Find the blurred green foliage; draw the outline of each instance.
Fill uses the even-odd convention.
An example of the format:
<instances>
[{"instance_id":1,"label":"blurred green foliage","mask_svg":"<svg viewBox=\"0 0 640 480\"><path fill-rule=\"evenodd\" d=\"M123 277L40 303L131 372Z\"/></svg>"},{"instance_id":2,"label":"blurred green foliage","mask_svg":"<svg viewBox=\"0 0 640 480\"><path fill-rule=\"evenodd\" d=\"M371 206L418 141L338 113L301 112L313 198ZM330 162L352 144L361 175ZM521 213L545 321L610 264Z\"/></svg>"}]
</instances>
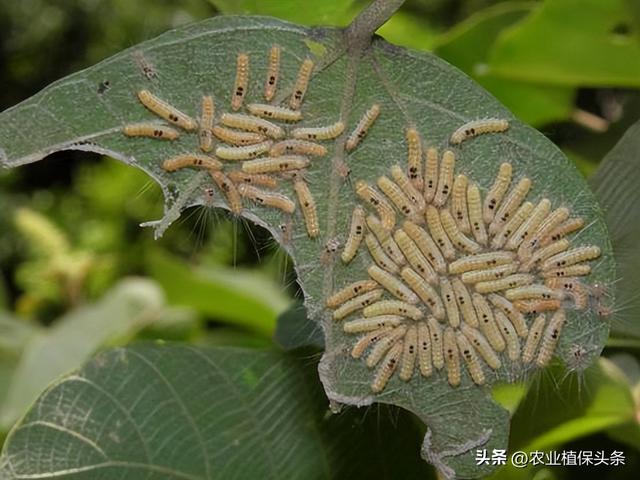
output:
<instances>
[{"instance_id":1,"label":"blurred green foliage","mask_svg":"<svg viewBox=\"0 0 640 480\"><path fill-rule=\"evenodd\" d=\"M262 229L202 208L189 211L157 243L139 223L161 217L161 192L146 175L110 159L63 151L40 163L0 174L0 346L0 413L2 436L45 384L88 359L97 349L138 339L172 339L200 345L269 346L277 318L300 297L289 260ZM412 48L433 51L474 78L522 119L535 126L557 143L587 177L640 114L640 8L635 0L558 0L530 1L456 0L410 0L378 33L391 42ZM137 0L25 0L0 3L0 109L8 108L54 80L173 27L220 13L272 15L299 23L345 26L364 5L364 1L317 1ZM514 414L510 447L517 449L579 448L595 450L624 450L631 468L640 471L640 367L637 360L640 341L626 336L624 343L613 338L605 359L576 378L548 372L530 385L497 387L494 397ZM580 477L635 478L626 470L588 470ZM503 469L494 476L501 479L533 478L530 469ZM537 471L535 478L574 478L560 467ZM118 295L124 295L135 305L124 315ZM293 306L285 317L300 318L300 307Z\"/></svg>"},{"instance_id":2,"label":"blurred green foliage","mask_svg":"<svg viewBox=\"0 0 640 480\"><path fill-rule=\"evenodd\" d=\"M292 22L307 25L329 25L346 26L352 17L348 13L355 0L325 0L313 3L312 8L304 8L306 3L275 0L208 0L220 13L231 15L244 15L257 14L271 16L286 19Z\"/></svg>"},{"instance_id":3,"label":"blurred green foliage","mask_svg":"<svg viewBox=\"0 0 640 480\"><path fill-rule=\"evenodd\" d=\"M635 61L640 55L640 43L631 23L631 15L626 0L563 0L543 2L532 14L502 36L492 50L490 57L489 68L502 76L570 86L609 86L640 87L640 62ZM548 41L551 35L553 42Z\"/></svg>"},{"instance_id":4,"label":"blurred green foliage","mask_svg":"<svg viewBox=\"0 0 640 480\"><path fill-rule=\"evenodd\" d=\"M510 2L487 8L471 16L440 37L435 47L435 53L466 71L484 87L490 91L519 117L531 125L540 125L568 119L574 106L576 90L569 87L548 85L541 82L534 82L529 79L520 80L508 80L494 75L488 64L493 45L509 27L525 18L533 12L537 5L532 2Z\"/></svg>"}]
</instances>

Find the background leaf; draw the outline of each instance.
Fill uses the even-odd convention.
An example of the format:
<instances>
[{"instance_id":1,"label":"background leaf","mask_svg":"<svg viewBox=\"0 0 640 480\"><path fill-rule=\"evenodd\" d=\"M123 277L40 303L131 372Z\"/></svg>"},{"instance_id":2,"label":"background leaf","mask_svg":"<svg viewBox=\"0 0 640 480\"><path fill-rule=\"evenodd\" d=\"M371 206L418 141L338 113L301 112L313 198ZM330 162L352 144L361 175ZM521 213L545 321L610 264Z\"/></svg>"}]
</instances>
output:
<instances>
[{"instance_id":1,"label":"background leaf","mask_svg":"<svg viewBox=\"0 0 640 480\"><path fill-rule=\"evenodd\" d=\"M611 236L615 254L619 278L624 279L615 284L615 302L610 305L614 311L611 320L614 331L619 334L640 337L640 323L637 321L640 315L640 298L637 294L640 290L640 259L637 240L640 235L640 212L637 207L640 197L638 186L640 182L640 121L634 124L610 152L605 157L598 169L590 180L592 186L605 212L607 225Z\"/></svg>"},{"instance_id":2,"label":"background leaf","mask_svg":"<svg viewBox=\"0 0 640 480\"><path fill-rule=\"evenodd\" d=\"M598 363L577 376L563 375L557 370L551 375L539 376L514 414L512 421L512 433L509 443L509 452L521 451L528 452L557 450L559 446L591 434L624 426L630 429L634 423L637 430L634 402L628 385L621 374L611 363L601 358ZM530 478L534 467L520 468L509 465L491 476L492 479L516 480Z\"/></svg>"},{"instance_id":3,"label":"background leaf","mask_svg":"<svg viewBox=\"0 0 640 480\"><path fill-rule=\"evenodd\" d=\"M337 415L326 415L326 405L312 371L314 363L276 352L225 348L203 349L173 345L140 345L102 353L78 372L61 379L46 391L11 433L0 461L0 474L15 476L27 475L111 479L149 475L165 478L201 479L230 477L278 479L375 477L382 479L405 478L432 478L425 464L418 459L417 442L421 434L408 415L394 410L362 411L351 410Z\"/></svg>"},{"instance_id":4,"label":"background leaf","mask_svg":"<svg viewBox=\"0 0 640 480\"><path fill-rule=\"evenodd\" d=\"M306 308L300 303L295 303L278 317L277 325L274 335L275 342L286 350L291 350L302 347L315 347L319 349L324 349L324 337L319 326L307 319Z\"/></svg>"},{"instance_id":5,"label":"background leaf","mask_svg":"<svg viewBox=\"0 0 640 480\"><path fill-rule=\"evenodd\" d=\"M380 28L376 32L388 41L394 44L419 50L432 50L437 34L432 27L423 19L413 13L400 10Z\"/></svg>"},{"instance_id":6,"label":"background leaf","mask_svg":"<svg viewBox=\"0 0 640 480\"><path fill-rule=\"evenodd\" d=\"M633 399L635 407L635 413L630 420L623 424L610 428L607 432L610 437L621 443L640 451L640 364L635 357L627 353L618 353L608 358L611 362L609 369L625 380L629 386L631 395ZM619 373L615 371L619 368Z\"/></svg>"},{"instance_id":7,"label":"background leaf","mask_svg":"<svg viewBox=\"0 0 640 480\"><path fill-rule=\"evenodd\" d=\"M513 423L518 425L516 435L511 436L510 443L513 449L532 450L547 450L594 431L599 431L607 427L621 424L634 417L634 403L627 384L620 376L615 374L606 360L601 360L599 364L585 371L582 377L567 378L559 384L556 379L540 379L539 384L533 387L531 393L525 400L514 416ZM541 408L548 410L543 420L537 415L533 422L531 412ZM555 405L554 410L548 407Z\"/></svg>"},{"instance_id":8,"label":"background leaf","mask_svg":"<svg viewBox=\"0 0 640 480\"><path fill-rule=\"evenodd\" d=\"M495 45L502 37L504 31L526 18L538 5L531 2L505 2L480 11L459 24L438 39L434 51L439 56L460 68L493 94L521 120L532 125L540 125L554 121L564 120L568 118L572 109L575 92L571 87L553 86L526 81L516 81L502 78L493 74L488 64L491 53Z\"/></svg>"},{"instance_id":9,"label":"background leaf","mask_svg":"<svg viewBox=\"0 0 640 480\"><path fill-rule=\"evenodd\" d=\"M31 323L16 318L10 315L0 311L0 406L4 403L7 396L10 390L12 377L21 355L26 346L32 338L40 332L39 328Z\"/></svg>"},{"instance_id":10,"label":"background leaf","mask_svg":"<svg viewBox=\"0 0 640 480\"><path fill-rule=\"evenodd\" d=\"M149 269L153 277L164 287L169 301L173 304L192 307L203 313L222 321L241 326L268 336L273 333L277 316L285 310L290 302L280 288L268 279L266 275L257 272L243 271L239 269L211 268L204 268L194 271L175 258L157 252L148 259Z\"/></svg>"},{"instance_id":11,"label":"background leaf","mask_svg":"<svg viewBox=\"0 0 640 480\"><path fill-rule=\"evenodd\" d=\"M6 290L5 281L1 275L0 277L0 308L3 309L7 307L7 295Z\"/></svg>"},{"instance_id":12,"label":"background leaf","mask_svg":"<svg viewBox=\"0 0 640 480\"><path fill-rule=\"evenodd\" d=\"M529 81L537 81L552 84L574 86L621 86L640 87L640 63L628 60L640 57L640 44L637 40L638 33L630 24L630 13L625 0L549 0L542 3L534 14L502 36L492 51L489 63L490 70L497 75ZM552 42L548 36L549 32L556 32Z\"/></svg>"},{"instance_id":13,"label":"background leaf","mask_svg":"<svg viewBox=\"0 0 640 480\"><path fill-rule=\"evenodd\" d=\"M208 0L223 14L241 15L254 14L271 16L306 25L346 25L351 19L350 13L354 0L324 0L320 2L316 2L312 5L303 0Z\"/></svg>"}]
</instances>

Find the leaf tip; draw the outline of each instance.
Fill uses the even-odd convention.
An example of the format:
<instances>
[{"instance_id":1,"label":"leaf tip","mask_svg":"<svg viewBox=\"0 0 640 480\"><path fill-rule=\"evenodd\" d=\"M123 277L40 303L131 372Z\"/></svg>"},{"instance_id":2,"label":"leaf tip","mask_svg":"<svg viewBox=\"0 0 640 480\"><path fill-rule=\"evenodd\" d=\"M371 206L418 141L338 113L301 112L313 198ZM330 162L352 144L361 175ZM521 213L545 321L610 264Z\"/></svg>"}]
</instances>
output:
<instances>
[{"instance_id":1,"label":"leaf tip","mask_svg":"<svg viewBox=\"0 0 640 480\"><path fill-rule=\"evenodd\" d=\"M318 368L319 376L324 388L326 394L329 400L331 405L344 404L360 407L368 406L373 404L375 399L373 395L367 394L355 396L346 394L339 393L336 389L334 383L334 378L336 374L336 369L334 363L337 353L325 350L319 363Z\"/></svg>"},{"instance_id":2,"label":"leaf tip","mask_svg":"<svg viewBox=\"0 0 640 480\"><path fill-rule=\"evenodd\" d=\"M154 240L159 240L175 218L169 218L166 216L161 219L143 222L139 224L140 227L145 228L152 228L154 235Z\"/></svg>"}]
</instances>

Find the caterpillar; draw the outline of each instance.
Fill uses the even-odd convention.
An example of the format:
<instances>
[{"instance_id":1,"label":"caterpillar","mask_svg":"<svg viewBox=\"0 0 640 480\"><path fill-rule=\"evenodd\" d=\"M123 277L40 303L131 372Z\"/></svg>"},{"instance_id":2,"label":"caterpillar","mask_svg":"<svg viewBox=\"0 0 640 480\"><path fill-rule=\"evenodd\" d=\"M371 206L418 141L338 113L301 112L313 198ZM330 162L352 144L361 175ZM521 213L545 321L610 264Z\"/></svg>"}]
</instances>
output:
<instances>
[{"instance_id":1,"label":"caterpillar","mask_svg":"<svg viewBox=\"0 0 640 480\"><path fill-rule=\"evenodd\" d=\"M284 130L279 126L264 119L245 114L223 113L220 118L220 122L225 126L256 133L276 139L282 138L284 135Z\"/></svg>"},{"instance_id":2,"label":"caterpillar","mask_svg":"<svg viewBox=\"0 0 640 480\"><path fill-rule=\"evenodd\" d=\"M459 145L464 141L477 136L489 133L500 133L505 131L509 128L509 124L507 120L495 118L488 118L486 119L474 120L466 123L453 132L450 138L449 142L454 145Z\"/></svg>"},{"instance_id":3,"label":"caterpillar","mask_svg":"<svg viewBox=\"0 0 640 480\"><path fill-rule=\"evenodd\" d=\"M255 174L261 174L279 172L294 170L300 170L306 168L310 163L308 158L300 156L281 156L279 157L268 157L245 161L242 164L242 171L246 173Z\"/></svg>"},{"instance_id":4,"label":"caterpillar","mask_svg":"<svg viewBox=\"0 0 640 480\"><path fill-rule=\"evenodd\" d=\"M338 137L344 131L345 125L341 120L336 123L322 127L303 127L294 129L291 133L294 139L309 140L329 140Z\"/></svg>"},{"instance_id":5,"label":"caterpillar","mask_svg":"<svg viewBox=\"0 0 640 480\"><path fill-rule=\"evenodd\" d=\"M211 170L220 170L222 166L221 162L214 158L206 155L187 153L185 154L180 154L165 160L162 165L163 169L168 172L174 172L180 169L189 167L206 169Z\"/></svg>"},{"instance_id":6,"label":"caterpillar","mask_svg":"<svg viewBox=\"0 0 640 480\"><path fill-rule=\"evenodd\" d=\"M210 152L213 147L213 136L212 131L214 119L215 108L214 101L212 96L203 96L201 102L201 112L199 138L200 148L203 152Z\"/></svg>"},{"instance_id":7,"label":"caterpillar","mask_svg":"<svg viewBox=\"0 0 640 480\"><path fill-rule=\"evenodd\" d=\"M288 108L266 104L247 104L247 109L251 114L259 117L273 119L288 122L296 122L302 120L302 113L296 110L292 110Z\"/></svg>"},{"instance_id":8,"label":"caterpillar","mask_svg":"<svg viewBox=\"0 0 640 480\"><path fill-rule=\"evenodd\" d=\"M347 152L354 150L364 138L380 114L380 106L377 104L373 104L362 116L352 133L348 137L346 141L345 148Z\"/></svg>"},{"instance_id":9,"label":"caterpillar","mask_svg":"<svg viewBox=\"0 0 640 480\"><path fill-rule=\"evenodd\" d=\"M266 141L250 145L238 146L218 146L215 152L216 156L221 159L234 161L241 160L245 160L255 158L269 151L272 145L272 141Z\"/></svg>"},{"instance_id":10,"label":"caterpillar","mask_svg":"<svg viewBox=\"0 0 640 480\"><path fill-rule=\"evenodd\" d=\"M225 174L220 171L210 171L210 175L215 183L225 196L230 209L234 214L239 215L242 211L243 207L242 203L242 199L235 185Z\"/></svg>"},{"instance_id":11,"label":"caterpillar","mask_svg":"<svg viewBox=\"0 0 640 480\"><path fill-rule=\"evenodd\" d=\"M319 221L315 201L307 184L300 176L296 176L293 181L294 189L298 198L305 222L307 233L310 238L315 238L319 235L320 231Z\"/></svg>"},{"instance_id":12,"label":"caterpillar","mask_svg":"<svg viewBox=\"0 0 640 480\"><path fill-rule=\"evenodd\" d=\"M247 92L249 76L249 59L248 55L244 53L237 54L236 67L236 74L231 103L232 110L236 111L240 109L242 105Z\"/></svg>"},{"instance_id":13,"label":"caterpillar","mask_svg":"<svg viewBox=\"0 0 640 480\"><path fill-rule=\"evenodd\" d=\"M361 206L357 206L352 213L348 236L342 253L341 258L344 263L349 263L354 257L361 243L365 233L365 214L364 210Z\"/></svg>"},{"instance_id":14,"label":"caterpillar","mask_svg":"<svg viewBox=\"0 0 640 480\"><path fill-rule=\"evenodd\" d=\"M271 101L276 93L279 76L281 52L281 47L278 45L273 45L270 50L269 56L269 60L266 79L264 89L264 97L266 101Z\"/></svg>"},{"instance_id":15,"label":"caterpillar","mask_svg":"<svg viewBox=\"0 0 640 480\"><path fill-rule=\"evenodd\" d=\"M171 127L152 123L143 123L128 124L123 127L123 134L129 137L146 137L167 140L176 140L179 136L179 132Z\"/></svg>"},{"instance_id":16,"label":"caterpillar","mask_svg":"<svg viewBox=\"0 0 640 480\"><path fill-rule=\"evenodd\" d=\"M306 93L314 66L314 62L308 58L303 61L300 67L291 98L289 104L290 108L295 110L299 109L302 103L304 96Z\"/></svg>"},{"instance_id":17,"label":"caterpillar","mask_svg":"<svg viewBox=\"0 0 640 480\"><path fill-rule=\"evenodd\" d=\"M154 95L149 90L142 90L137 93L138 98L143 105L152 112L169 122L185 130L190 131L196 130L198 127L197 123L194 119L183 113L163 100Z\"/></svg>"},{"instance_id":18,"label":"caterpillar","mask_svg":"<svg viewBox=\"0 0 640 480\"><path fill-rule=\"evenodd\" d=\"M289 198L282 194L275 192L266 191L245 183L243 183L236 186L238 191L242 197L247 198L263 206L268 207L276 208L286 213L290 214L295 211L295 204Z\"/></svg>"}]
</instances>

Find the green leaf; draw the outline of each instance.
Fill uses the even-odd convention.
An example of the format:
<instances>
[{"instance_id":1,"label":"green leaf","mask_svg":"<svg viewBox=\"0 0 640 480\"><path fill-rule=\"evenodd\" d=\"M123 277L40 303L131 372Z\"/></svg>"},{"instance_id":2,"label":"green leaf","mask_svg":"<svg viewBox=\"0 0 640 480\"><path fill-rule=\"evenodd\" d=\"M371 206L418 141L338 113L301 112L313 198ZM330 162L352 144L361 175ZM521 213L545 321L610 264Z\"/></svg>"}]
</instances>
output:
<instances>
[{"instance_id":1,"label":"green leaf","mask_svg":"<svg viewBox=\"0 0 640 480\"><path fill-rule=\"evenodd\" d=\"M602 357L598 364L586 370L583 375L576 378L561 378L559 370L545 378L538 378L512 418L512 434L509 447L511 452L519 450L526 452L551 450L563 444L579 438L625 424L635 418L635 406L629 387L610 362ZM532 467L522 469L508 465L491 478L513 480L529 478Z\"/></svg>"},{"instance_id":2,"label":"green leaf","mask_svg":"<svg viewBox=\"0 0 640 480\"><path fill-rule=\"evenodd\" d=\"M57 320L53 326L32 336L25 348L13 373L7 397L3 403L0 412L0 423L3 429L9 427L24 412L46 385L58 377L77 367L106 343L129 337L159 316L163 301L162 293L155 284L145 280L134 279L123 281L106 294L100 302L94 305L79 308Z\"/></svg>"},{"instance_id":3,"label":"green leaf","mask_svg":"<svg viewBox=\"0 0 640 480\"><path fill-rule=\"evenodd\" d=\"M640 427L638 419L634 418L629 420L629 421L618 426L615 426L607 430L607 435L614 440L624 445L626 445L637 450L640 450Z\"/></svg>"},{"instance_id":4,"label":"green leaf","mask_svg":"<svg viewBox=\"0 0 640 480\"><path fill-rule=\"evenodd\" d=\"M37 325L26 320L22 320L14 317L9 314L0 311L0 355L19 356L28 342L34 335L38 334L41 330Z\"/></svg>"},{"instance_id":5,"label":"green leaf","mask_svg":"<svg viewBox=\"0 0 640 480\"><path fill-rule=\"evenodd\" d=\"M640 384L640 363L632 354L621 352L623 353L618 353L608 356L607 358L611 364L611 368L615 368L619 369L619 376L624 378L632 389Z\"/></svg>"},{"instance_id":6,"label":"green leaf","mask_svg":"<svg viewBox=\"0 0 640 480\"><path fill-rule=\"evenodd\" d=\"M201 318L196 311L188 308L174 307L166 307L163 311L161 316L138 333L136 339L159 339L174 341L190 341L197 337L203 331Z\"/></svg>"},{"instance_id":7,"label":"green leaf","mask_svg":"<svg viewBox=\"0 0 640 480\"><path fill-rule=\"evenodd\" d=\"M632 25L635 32L635 38L640 44L640 4L634 0L625 0L626 7L630 13L630 16L632 20Z\"/></svg>"},{"instance_id":8,"label":"green leaf","mask_svg":"<svg viewBox=\"0 0 640 480\"><path fill-rule=\"evenodd\" d=\"M494 400L506 409L512 414L514 413L527 393L528 387L525 383L514 383L510 384L504 383L506 384L500 384L493 387L492 394Z\"/></svg>"},{"instance_id":9,"label":"green leaf","mask_svg":"<svg viewBox=\"0 0 640 480\"><path fill-rule=\"evenodd\" d=\"M638 187L640 180L640 121L634 124L610 152L604 158L595 174L590 178L590 182L605 212L606 221L612 240L619 278L625 279L615 284L615 303L611 297L608 305L614 310L611 319L613 331L620 335L640 337L640 303L638 295L640 288L640 255L638 251L637 240L640 236L640 212L637 207L640 197ZM614 298L614 293L610 291L609 296Z\"/></svg>"},{"instance_id":10,"label":"green leaf","mask_svg":"<svg viewBox=\"0 0 640 480\"><path fill-rule=\"evenodd\" d=\"M284 353L232 348L201 349L188 346L143 344L102 353L80 370L52 384L11 432L0 459L0 473L14 478L28 475L83 479L152 478L210 479L230 477L276 479L393 478L431 478L425 464L418 460L416 445L420 433L407 415L396 411L362 412L354 409L337 415L327 415L326 404L312 370L313 363Z\"/></svg>"},{"instance_id":11,"label":"green leaf","mask_svg":"<svg viewBox=\"0 0 640 480\"><path fill-rule=\"evenodd\" d=\"M235 15L267 15L306 25L333 25L342 26L347 24L351 18L350 14L354 0L323 0L310 3L306 0L209 0L221 13Z\"/></svg>"},{"instance_id":12,"label":"green leaf","mask_svg":"<svg viewBox=\"0 0 640 480\"><path fill-rule=\"evenodd\" d=\"M631 60L640 58L640 44L637 40L637 33L629 20L630 12L626 5L626 0L551 0L543 2L532 15L501 36L491 53L489 67L494 74L508 78L558 85L575 86L615 86L640 87L640 62ZM621 27L626 33L617 33Z\"/></svg>"},{"instance_id":13,"label":"green leaf","mask_svg":"<svg viewBox=\"0 0 640 480\"><path fill-rule=\"evenodd\" d=\"M325 301L333 292L355 281L368 278L367 269L374 261L363 246L350 264L342 264L334 246L345 242L354 205L361 204L352 187L363 180L373 184L395 164L406 164L406 127L413 126L423 135L426 147L452 148L458 157L456 173L465 173L484 195L491 186L501 162L508 159L513 166L515 180L526 176L534 181L528 199L535 203L546 197L556 206L567 206L590 226L579 233L578 244L595 244L603 250L586 282L610 284L615 276L606 230L598 206L579 172L543 135L517 121L504 107L461 72L433 55L401 49L371 36L401 1L374 3L345 30L305 28L271 19L232 17L217 18L175 30L60 81L30 99L0 115L0 122L8 127L0 132L0 162L11 167L38 160L55 150L77 148L108 153L148 172L161 186L166 197L165 218L152 223L158 236L190 205L230 208L219 191L210 199L206 189L213 187L208 172L179 171L171 174L161 168L163 160L178 153L198 150L197 135L184 133L174 142L126 138L120 130L126 123L156 120L136 99L136 92L146 88L196 118L203 93L215 96L217 115L228 111L238 52L246 52L251 60L247 102L262 102L266 59L273 43L283 46L277 104L290 98L302 58L312 58L316 65L302 109L304 120L294 126L283 125L288 133L298 126L328 126L341 119L346 123L345 133L333 141L322 142L329 150L325 158L314 159L305 175L316 203L320 233L317 239L309 238L299 207L293 216L246 201L241 216L266 228L290 255L294 263L309 319L321 323L327 348L318 370L326 392L333 404L366 405L376 402L397 405L417 415L429 428L420 454L448 477L475 477L489 473L494 467L476 465L474 449L506 447L509 413L492 400L490 386L496 382L514 382L526 373L521 365L506 365L495 373L486 371L486 385L477 386L464 369L460 387L451 387L443 369L425 380L415 372L410 382L403 382L395 374L381 394L372 393L373 371L349 354L358 337L344 332L341 322L334 321ZM609 330L595 312L570 309L555 355L563 361L571 360L571 346L576 343L587 348L586 363L599 355ZM456 146L449 142L452 133L467 121L492 116L509 121L508 132L478 137ZM212 297L209 281L198 281L186 287L167 281L167 295L182 295L185 301L202 307L204 303L224 303L228 298ZM345 150L345 139L372 104L379 104L381 114L359 146L348 154ZM297 199L288 176L278 174L280 194ZM40 134L24 137L37 118ZM170 270L180 279L190 271L185 267ZM227 277L213 276L215 282L234 282ZM147 61L147 70L139 69L141 57ZM106 79L111 82L108 90L101 89Z\"/></svg>"},{"instance_id":14,"label":"green leaf","mask_svg":"<svg viewBox=\"0 0 640 480\"><path fill-rule=\"evenodd\" d=\"M635 406L635 415L627 422L621 425L608 429L607 433L610 437L619 442L640 450L640 363L634 356L627 353L614 354L609 359L612 363L611 368L614 372L616 367L621 370L619 376L624 378L630 388Z\"/></svg>"},{"instance_id":15,"label":"green leaf","mask_svg":"<svg viewBox=\"0 0 640 480\"><path fill-rule=\"evenodd\" d=\"M622 337L617 337L613 336L613 332L620 330L616 324L618 322L614 322L612 326L612 336L607 340L606 345L607 347L620 348L632 349L636 349L640 350L640 338L632 337L625 335L621 333Z\"/></svg>"},{"instance_id":16,"label":"green leaf","mask_svg":"<svg viewBox=\"0 0 640 480\"><path fill-rule=\"evenodd\" d=\"M40 330L35 324L16 318L0 311L0 405L2 405L10 391L12 377L23 351L30 341L35 335L39 334ZM0 435L7 431L0 426Z\"/></svg>"},{"instance_id":17,"label":"green leaf","mask_svg":"<svg viewBox=\"0 0 640 480\"><path fill-rule=\"evenodd\" d=\"M306 310L301 303L295 303L287 310L279 316L274 336L274 341L286 350L291 350L302 347L314 347L320 349L324 349L324 339L319 326L313 322L308 320L306 315Z\"/></svg>"},{"instance_id":18,"label":"green leaf","mask_svg":"<svg viewBox=\"0 0 640 480\"><path fill-rule=\"evenodd\" d=\"M0 402L4 402L8 394L12 376L18 362L18 358L2 355L0 358ZM6 435L8 428L0 428L0 442L3 442L4 438Z\"/></svg>"},{"instance_id":19,"label":"green leaf","mask_svg":"<svg viewBox=\"0 0 640 480\"><path fill-rule=\"evenodd\" d=\"M290 303L290 299L265 275L259 272L221 267L191 268L185 263L158 250L148 256L148 269L153 278L158 281L165 290L169 303L191 307L215 319L244 327L268 336L272 335L278 315L285 310Z\"/></svg>"},{"instance_id":20,"label":"green leaf","mask_svg":"<svg viewBox=\"0 0 640 480\"><path fill-rule=\"evenodd\" d=\"M388 41L397 45L416 49L429 51L433 49L433 45L436 38L436 33L425 19L414 13L400 10L386 23L376 32Z\"/></svg>"},{"instance_id":21,"label":"green leaf","mask_svg":"<svg viewBox=\"0 0 640 480\"><path fill-rule=\"evenodd\" d=\"M260 334L253 333L234 327L229 327L221 326L210 330L206 330L200 335L194 339L193 344L202 347L222 347L226 346L248 348L273 348L273 344L272 340Z\"/></svg>"},{"instance_id":22,"label":"green leaf","mask_svg":"<svg viewBox=\"0 0 640 480\"><path fill-rule=\"evenodd\" d=\"M596 170L598 166L597 162L592 161L581 154L573 151L568 146L562 150L572 162L573 161L582 174L588 179Z\"/></svg>"},{"instance_id":23,"label":"green leaf","mask_svg":"<svg viewBox=\"0 0 640 480\"><path fill-rule=\"evenodd\" d=\"M4 279L2 274L0 274L0 309L6 309L8 306L8 297L6 289L6 283Z\"/></svg>"},{"instance_id":24,"label":"green leaf","mask_svg":"<svg viewBox=\"0 0 640 480\"><path fill-rule=\"evenodd\" d=\"M530 2L501 3L478 12L456 26L437 40L434 52L443 58L464 71L499 99L521 120L532 125L538 125L567 119L572 111L575 92L573 88L541 84L497 77L488 66L489 57L493 47L507 29L527 16L537 4Z\"/></svg>"}]
</instances>

